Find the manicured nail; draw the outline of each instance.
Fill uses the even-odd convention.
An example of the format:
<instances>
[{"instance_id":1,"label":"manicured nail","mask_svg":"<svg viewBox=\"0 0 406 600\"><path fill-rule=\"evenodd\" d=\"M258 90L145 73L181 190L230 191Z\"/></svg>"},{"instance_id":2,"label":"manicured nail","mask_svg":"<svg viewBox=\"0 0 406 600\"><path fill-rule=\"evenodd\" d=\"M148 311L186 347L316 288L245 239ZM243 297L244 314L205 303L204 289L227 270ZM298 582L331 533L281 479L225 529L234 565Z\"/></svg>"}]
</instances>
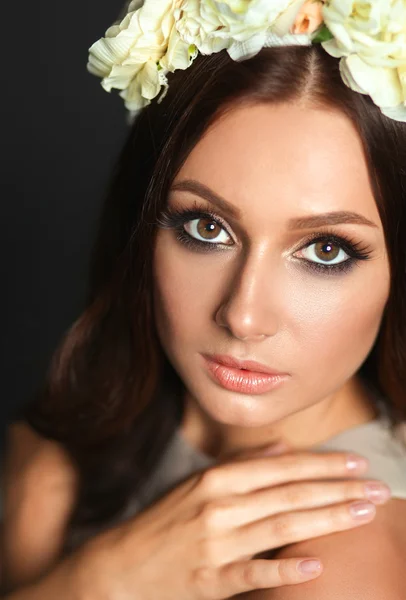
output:
<instances>
[{"instance_id":1,"label":"manicured nail","mask_svg":"<svg viewBox=\"0 0 406 600\"><path fill-rule=\"evenodd\" d=\"M297 567L300 572L304 574L317 573L321 572L321 563L319 560L309 559L308 560L304 560L299 563L298 563Z\"/></svg>"},{"instance_id":2,"label":"manicured nail","mask_svg":"<svg viewBox=\"0 0 406 600\"><path fill-rule=\"evenodd\" d=\"M356 455L350 454L347 458L346 465L347 469L355 471L356 470L364 470L369 467L369 462L366 458Z\"/></svg>"},{"instance_id":3,"label":"manicured nail","mask_svg":"<svg viewBox=\"0 0 406 600\"><path fill-rule=\"evenodd\" d=\"M372 482L364 485L364 487L366 496L371 500L378 501L384 501L388 500L391 496L391 489L387 486L383 484L375 483Z\"/></svg>"},{"instance_id":4,"label":"manicured nail","mask_svg":"<svg viewBox=\"0 0 406 600\"><path fill-rule=\"evenodd\" d=\"M361 520L369 519L371 515L375 513L376 509L374 505L368 502L361 502L363 501L354 503L350 507L350 511L351 515L354 519Z\"/></svg>"}]
</instances>

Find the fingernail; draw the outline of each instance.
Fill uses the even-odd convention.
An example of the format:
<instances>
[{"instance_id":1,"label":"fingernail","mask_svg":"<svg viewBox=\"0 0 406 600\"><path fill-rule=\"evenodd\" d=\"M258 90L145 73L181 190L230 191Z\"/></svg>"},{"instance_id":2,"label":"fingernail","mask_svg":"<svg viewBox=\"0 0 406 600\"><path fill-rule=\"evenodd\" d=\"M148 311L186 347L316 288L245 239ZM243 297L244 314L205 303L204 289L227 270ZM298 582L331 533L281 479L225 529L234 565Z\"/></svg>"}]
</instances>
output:
<instances>
[{"instance_id":1,"label":"fingernail","mask_svg":"<svg viewBox=\"0 0 406 600\"><path fill-rule=\"evenodd\" d=\"M368 502L356 502L351 505L349 510L350 510L351 515L354 519L361 520L371 518L369 517L377 511L374 505Z\"/></svg>"},{"instance_id":2,"label":"fingernail","mask_svg":"<svg viewBox=\"0 0 406 600\"><path fill-rule=\"evenodd\" d=\"M346 466L348 470L364 470L369 466L369 462L366 458L356 455L351 454L347 456Z\"/></svg>"},{"instance_id":3,"label":"fingernail","mask_svg":"<svg viewBox=\"0 0 406 600\"><path fill-rule=\"evenodd\" d=\"M379 501L384 501L388 500L391 496L391 490L388 486L376 483L369 483L365 485L365 493L369 499Z\"/></svg>"},{"instance_id":4,"label":"fingernail","mask_svg":"<svg viewBox=\"0 0 406 600\"><path fill-rule=\"evenodd\" d=\"M314 573L322 571L321 570L321 562L318 560L311 559L309 560L305 560L298 563L297 567L300 572L304 574Z\"/></svg>"}]
</instances>

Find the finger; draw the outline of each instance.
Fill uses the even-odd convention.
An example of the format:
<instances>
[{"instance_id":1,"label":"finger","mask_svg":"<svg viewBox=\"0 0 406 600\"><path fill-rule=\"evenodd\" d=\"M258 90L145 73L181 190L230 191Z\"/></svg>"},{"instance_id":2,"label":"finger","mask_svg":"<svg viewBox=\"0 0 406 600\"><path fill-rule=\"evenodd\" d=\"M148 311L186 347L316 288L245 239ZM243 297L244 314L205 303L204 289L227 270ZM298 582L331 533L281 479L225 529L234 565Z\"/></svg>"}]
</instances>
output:
<instances>
[{"instance_id":1,"label":"finger","mask_svg":"<svg viewBox=\"0 0 406 600\"><path fill-rule=\"evenodd\" d=\"M222 533L268 517L289 511L316 508L341 503L346 500L370 500L377 504L382 504L391 498L391 491L389 487L377 480L346 480L337 482L310 482L290 483L285 485L263 489L243 495L238 495L231 498L222 498L211 501L206 505L206 518L210 520L210 526L212 530ZM366 487L371 484L382 490L384 495L380 497L377 493L371 495Z\"/></svg>"},{"instance_id":2,"label":"finger","mask_svg":"<svg viewBox=\"0 0 406 600\"><path fill-rule=\"evenodd\" d=\"M342 452L313 453L304 451L274 456L253 458L239 462L234 462L212 467L201 474L199 480L200 491L204 498L227 496L235 494L246 494L254 490L300 480L310 479L333 479L337 477L347 477L353 475L358 475L366 470L369 464L368 459L358 456L360 462L358 468L354 462L354 455Z\"/></svg>"},{"instance_id":3,"label":"finger","mask_svg":"<svg viewBox=\"0 0 406 600\"><path fill-rule=\"evenodd\" d=\"M251 591L257 589L274 588L289 585L295 585L317 577L322 573L323 569L321 562L317 559L310 559L306 558L297 558L266 560L253 560L237 562L225 565L219 569L214 577L212 575L212 581L209 598L224 598L232 596L236 594ZM309 560L318 564L318 568L314 571L301 571L298 565ZM210 581L210 574L208 578Z\"/></svg>"},{"instance_id":4,"label":"finger","mask_svg":"<svg viewBox=\"0 0 406 600\"><path fill-rule=\"evenodd\" d=\"M360 516L355 516L352 511L354 506L361 502L350 501L322 508L290 513L282 513L244 526L233 531L221 540L219 551L231 561L240 559L243 554L253 556L257 553L283 546L288 544L315 538L335 532L350 529L372 521L376 514L376 506L370 502L362 502L365 507Z\"/></svg>"}]
</instances>

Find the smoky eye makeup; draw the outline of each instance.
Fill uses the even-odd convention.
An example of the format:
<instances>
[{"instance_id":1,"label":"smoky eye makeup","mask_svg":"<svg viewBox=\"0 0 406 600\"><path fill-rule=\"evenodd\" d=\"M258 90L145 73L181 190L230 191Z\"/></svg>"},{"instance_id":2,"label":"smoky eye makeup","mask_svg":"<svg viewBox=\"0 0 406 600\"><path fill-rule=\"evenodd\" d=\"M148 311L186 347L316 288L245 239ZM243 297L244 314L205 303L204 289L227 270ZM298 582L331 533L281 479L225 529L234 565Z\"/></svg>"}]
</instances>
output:
<instances>
[{"instance_id":1,"label":"smoky eye makeup","mask_svg":"<svg viewBox=\"0 0 406 600\"><path fill-rule=\"evenodd\" d=\"M176 234L176 240L191 252L204 253L228 251L234 244L233 239L229 232L226 222L217 214L195 200L193 208L176 208L168 206L161 212L155 224L160 228L174 230ZM346 235L338 234L330 229L315 232L305 237L304 241L294 250L294 254L299 252L303 254L310 250L307 257L294 257L306 269L316 274L331 275L337 275L349 272L362 261L368 261L371 257L372 249L366 245ZM206 221L205 227L211 226L211 231L205 230L207 234L213 233L213 226L226 234L232 243L206 241L197 239L185 229L185 225L197 221ZM336 258L336 249L338 249L338 257L344 253L348 257L338 262L329 264L331 257ZM321 252L328 261L324 263L316 252ZM313 254L320 262L309 258ZM315 250L311 251L314 246Z\"/></svg>"}]
</instances>

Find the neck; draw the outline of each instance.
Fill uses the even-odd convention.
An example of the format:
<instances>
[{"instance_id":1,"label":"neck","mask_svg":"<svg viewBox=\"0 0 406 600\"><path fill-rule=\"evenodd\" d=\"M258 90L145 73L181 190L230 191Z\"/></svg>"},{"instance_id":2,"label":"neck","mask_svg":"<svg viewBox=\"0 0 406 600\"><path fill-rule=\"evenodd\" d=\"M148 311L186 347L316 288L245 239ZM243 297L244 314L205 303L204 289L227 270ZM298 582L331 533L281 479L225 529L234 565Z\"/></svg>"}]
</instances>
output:
<instances>
[{"instance_id":1,"label":"neck","mask_svg":"<svg viewBox=\"0 0 406 600\"><path fill-rule=\"evenodd\" d=\"M216 459L222 459L232 454L285 440L294 450L311 448L350 428L369 422L379 415L373 403L369 392L358 376L354 376L337 392L324 400L273 423L260 427L241 427L217 422L204 412L199 404L190 394L186 393L184 399L184 411L181 426L182 435L191 446Z\"/></svg>"}]
</instances>

